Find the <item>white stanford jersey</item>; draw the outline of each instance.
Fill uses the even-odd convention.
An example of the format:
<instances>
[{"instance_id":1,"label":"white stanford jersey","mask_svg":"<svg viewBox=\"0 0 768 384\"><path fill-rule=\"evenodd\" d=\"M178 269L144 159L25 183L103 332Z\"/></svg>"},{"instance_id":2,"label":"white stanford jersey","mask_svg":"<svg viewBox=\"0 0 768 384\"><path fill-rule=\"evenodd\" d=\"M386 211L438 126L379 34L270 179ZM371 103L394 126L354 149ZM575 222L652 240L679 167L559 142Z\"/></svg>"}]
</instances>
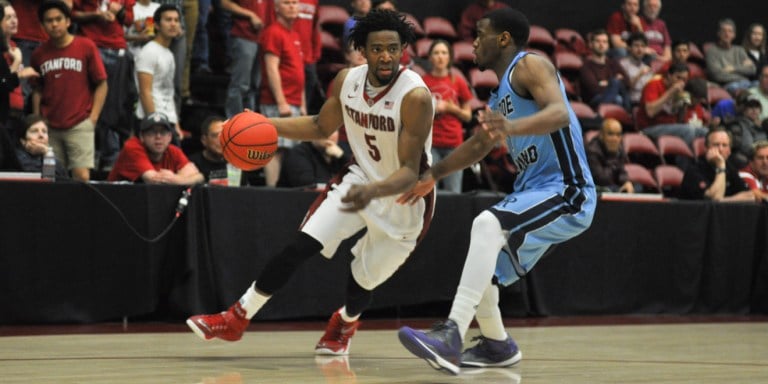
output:
<instances>
[{"instance_id":1,"label":"white stanford jersey","mask_svg":"<svg viewBox=\"0 0 768 384\"><path fill-rule=\"evenodd\" d=\"M372 182L383 180L401 167L398 155L398 140L402 127L400 112L403 98L408 92L419 87L428 90L420 75L406 68L400 68L393 81L382 91L373 98L367 97L365 89L368 65L361 65L350 69L343 83L339 97L342 106L347 137L354 156L355 162L364 173L366 178ZM422 168L431 165L431 129L425 144L424 153L427 164L422 164Z\"/></svg>"}]
</instances>

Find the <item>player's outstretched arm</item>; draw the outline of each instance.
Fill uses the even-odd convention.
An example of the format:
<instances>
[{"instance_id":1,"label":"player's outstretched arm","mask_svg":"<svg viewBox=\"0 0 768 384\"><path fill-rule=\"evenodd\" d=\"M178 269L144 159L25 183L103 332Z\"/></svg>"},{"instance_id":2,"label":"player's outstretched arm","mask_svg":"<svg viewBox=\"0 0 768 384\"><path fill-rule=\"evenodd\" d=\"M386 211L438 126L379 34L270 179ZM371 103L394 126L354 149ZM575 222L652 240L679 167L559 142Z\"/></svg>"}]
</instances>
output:
<instances>
[{"instance_id":1,"label":"player's outstretched arm","mask_svg":"<svg viewBox=\"0 0 768 384\"><path fill-rule=\"evenodd\" d=\"M276 127L279 136L295 140L314 140L327 138L335 131L339 129L343 123L343 115L339 98L340 90L348 71L347 69L342 69L337 75L333 81L330 92L326 101L317 115L311 116L288 117L284 118L270 118L270 122Z\"/></svg>"},{"instance_id":2,"label":"player's outstretched arm","mask_svg":"<svg viewBox=\"0 0 768 384\"><path fill-rule=\"evenodd\" d=\"M349 211L355 211L363 208L374 198L393 195L401 193L412 188L418 179L422 155L424 151L424 147L432 126L434 113L431 95L426 88L416 88L405 95L401 107L401 119L403 127L398 140L398 153L400 164L400 168L382 181L365 185L354 185L342 201L349 204Z\"/></svg>"}]
</instances>

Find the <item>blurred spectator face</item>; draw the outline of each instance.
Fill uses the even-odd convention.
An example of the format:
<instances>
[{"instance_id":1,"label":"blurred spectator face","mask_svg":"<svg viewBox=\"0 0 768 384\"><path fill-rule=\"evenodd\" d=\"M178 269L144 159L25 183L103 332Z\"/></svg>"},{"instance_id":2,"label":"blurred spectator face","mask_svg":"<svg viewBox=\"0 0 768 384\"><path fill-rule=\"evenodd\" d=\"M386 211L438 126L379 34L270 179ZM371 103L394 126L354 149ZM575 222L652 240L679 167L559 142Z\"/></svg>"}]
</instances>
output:
<instances>
[{"instance_id":1,"label":"blurred spectator face","mask_svg":"<svg viewBox=\"0 0 768 384\"><path fill-rule=\"evenodd\" d=\"M760 47L763 43L765 32L763 27L755 24L749 33L749 38L752 45L756 47Z\"/></svg>"},{"instance_id":2,"label":"blurred spectator face","mask_svg":"<svg viewBox=\"0 0 768 384\"><path fill-rule=\"evenodd\" d=\"M157 156L161 155L166 151L170 144L172 139L172 133L168 128L162 125L156 125L148 129L141 131L140 135L140 139L150 156L154 155Z\"/></svg>"},{"instance_id":3,"label":"blurred spectator face","mask_svg":"<svg viewBox=\"0 0 768 384\"><path fill-rule=\"evenodd\" d=\"M630 46L630 50L629 51L631 55L635 58L639 60L642 59L645 53L646 47L647 49L647 44L641 40L634 40Z\"/></svg>"},{"instance_id":4,"label":"blurred spectator face","mask_svg":"<svg viewBox=\"0 0 768 384\"><path fill-rule=\"evenodd\" d=\"M287 20L294 20L298 18L299 12L299 0L278 0L277 4L276 13L277 15Z\"/></svg>"},{"instance_id":5,"label":"blurred spectator face","mask_svg":"<svg viewBox=\"0 0 768 384\"><path fill-rule=\"evenodd\" d=\"M659 15L661 8L661 0L645 0L643 7L643 13L648 19L653 20L657 19Z\"/></svg>"},{"instance_id":6,"label":"blurred spectator face","mask_svg":"<svg viewBox=\"0 0 768 384\"><path fill-rule=\"evenodd\" d=\"M364 15L371 11L371 0L352 0L351 2L351 6L353 10L353 13L358 14L362 14Z\"/></svg>"},{"instance_id":7,"label":"blurred spectator face","mask_svg":"<svg viewBox=\"0 0 768 384\"><path fill-rule=\"evenodd\" d=\"M49 145L48 127L44 121L38 121L27 128L26 132L24 137L20 139L23 147L27 149L27 151L34 155L43 155ZM32 145L26 145L28 144L34 144Z\"/></svg>"},{"instance_id":8,"label":"blurred spectator face","mask_svg":"<svg viewBox=\"0 0 768 384\"><path fill-rule=\"evenodd\" d=\"M674 62L687 62L690 55L690 49L688 44L680 44L675 46L672 53Z\"/></svg>"},{"instance_id":9,"label":"blurred spectator face","mask_svg":"<svg viewBox=\"0 0 768 384\"><path fill-rule=\"evenodd\" d=\"M722 157L727 160L731 153L731 147L730 138L726 131L715 131L709 133L707 137L707 149L716 148Z\"/></svg>"},{"instance_id":10,"label":"blurred spectator face","mask_svg":"<svg viewBox=\"0 0 768 384\"><path fill-rule=\"evenodd\" d=\"M768 94L768 66L764 66L761 71L761 72L759 80L759 86L761 90L764 94Z\"/></svg>"},{"instance_id":11,"label":"blurred spectator face","mask_svg":"<svg viewBox=\"0 0 768 384\"><path fill-rule=\"evenodd\" d=\"M429 60L433 67L437 69L443 70L448 68L451 62L449 50L448 46L443 43L436 43L432 49L429 54Z\"/></svg>"},{"instance_id":12,"label":"blurred spectator face","mask_svg":"<svg viewBox=\"0 0 768 384\"><path fill-rule=\"evenodd\" d=\"M721 23L719 28L718 37L720 41L727 44L731 44L735 36L735 27L728 23Z\"/></svg>"},{"instance_id":13,"label":"blurred spectator face","mask_svg":"<svg viewBox=\"0 0 768 384\"><path fill-rule=\"evenodd\" d=\"M598 136L606 148L611 153L617 153L619 150L622 138L622 127L620 121L610 118L604 121L600 132Z\"/></svg>"},{"instance_id":14,"label":"blurred spectator face","mask_svg":"<svg viewBox=\"0 0 768 384\"><path fill-rule=\"evenodd\" d=\"M625 0L624 5L623 3L622 9L625 15L626 16L637 15L640 9L639 0Z\"/></svg>"},{"instance_id":15,"label":"blurred spectator face","mask_svg":"<svg viewBox=\"0 0 768 384\"><path fill-rule=\"evenodd\" d=\"M680 71L682 72L668 73L666 77L666 84L668 88L675 84L680 83L685 83L688 81L689 71Z\"/></svg>"},{"instance_id":16,"label":"blurred spectator face","mask_svg":"<svg viewBox=\"0 0 768 384\"><path fill-rule=\"evenodd\" d=\"M5 6L4 11L5 15L2 21L2 30L6 38L8 38L16 34L18 30L18 19L14 9L12 6Z\"/></svg>"},{"instance_id":17,"label":"blurred spectator face","mask_svg":"<svg viewBox=\"0 0 768 384\"><path fill-rule=\"evenodd\" d=\"M392 2L388 1L384 1L377 6L377 9L382 10L386 10L397 11L396 7L395 6Z\"/></svg>"},{"instance_id":18,"label":"blurred spectator face","mask_svg":"<svg viewBox=\"0 0 768 384\"><path fill-rule=\"evenodd\" d=\"M756 172L760 176L763 178L768 178L768 146L763 146L757 149L750 163L752 170Z\"/></svg>"},{"instance_id":19,"label":"blurred spectator face","mask_svg":"<svg viewBox=\"0 0 768 384\"><path fill-rule=\"evenodd\" d=\"M201 142L204 147L211 152L217 155L222 155L222 149L221 144L219 138L221 132L223 128L223 121L213 121L208 128L207 133L201 137Z\"/></svg>"},{"instance_id":20,"label":"blurred spectator face","mask_svg":"<svg viewBox=\"0 0 768 384\"><path fill-rule=\"evenodd\" d=\"M604 33L593 35L590 41L590 47L594 55L600 57L605 56L609 48L609 42L608 35Z\"/></svg>"},{"instance_id":21,"label":"blurred spectator face","mask_svg":"<svg viewBox=\"0 0 768 384\"><path fill-rule=\"evenodd\" d=\"M168 38L174 38L178 37L181 33L181 29L180 18L179 12L174 10L169 10L162 13L161 20L157 22L156 27L158 31L157 33L162 36Z\"/></svg>"},{"instance_id":22,"label":"blurred spectator face","mask_svg":"<svg viewBox=\"0 0 768 384\"><path fill-rule=\"evenodd\" d=\"M757 125L760 125L760 115L762 111L759 101L755 103L757 105L747 105L744 110L743 114Z\"/></svg>"},{"instance_id":23,"label":"blurred spectator face","mask_svg":"<svg viewBox=\"0 0 768 384\"><path fill-rule=\"evenodd\" d=\"M43 26L46 32L52 40L58 40L68 35L68 28L70 27L71 21L62 11L56 8L51 8L46 11L43 16Z\"/></svg>"}]
</instances>

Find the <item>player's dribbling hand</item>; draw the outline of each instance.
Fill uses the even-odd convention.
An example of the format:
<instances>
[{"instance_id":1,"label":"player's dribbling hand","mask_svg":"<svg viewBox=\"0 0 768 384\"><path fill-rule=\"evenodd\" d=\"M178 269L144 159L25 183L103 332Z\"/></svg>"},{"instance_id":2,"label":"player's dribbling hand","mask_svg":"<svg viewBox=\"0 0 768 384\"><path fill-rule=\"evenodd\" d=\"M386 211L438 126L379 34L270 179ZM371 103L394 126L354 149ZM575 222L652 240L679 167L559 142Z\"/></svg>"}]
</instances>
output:
<instances>
[{"instance_id":1,"label":"player's dribbling hand","mask_svg":"<svg viewBox=\"0 0 768 384\"><path fill-rule=\"evenodd\" d=\"M369 185L352 185L348 192L340 201L348 205L341 210L347 212L355 212L365 208L375 196L375 188Z\"/></svg>"},{"instance_id":2,"label":"player's dribbling hand","mask_svg":"<svg viewBox=\"0 0 768 384\"><path fill-rule=\"evenodd\" d=\"M430 172L426 172L411 190L402 194L396 201L397 203L405 205L412 205L431 192L435 188L436 180L432 176Z\"/></svg>"}]
</instances>

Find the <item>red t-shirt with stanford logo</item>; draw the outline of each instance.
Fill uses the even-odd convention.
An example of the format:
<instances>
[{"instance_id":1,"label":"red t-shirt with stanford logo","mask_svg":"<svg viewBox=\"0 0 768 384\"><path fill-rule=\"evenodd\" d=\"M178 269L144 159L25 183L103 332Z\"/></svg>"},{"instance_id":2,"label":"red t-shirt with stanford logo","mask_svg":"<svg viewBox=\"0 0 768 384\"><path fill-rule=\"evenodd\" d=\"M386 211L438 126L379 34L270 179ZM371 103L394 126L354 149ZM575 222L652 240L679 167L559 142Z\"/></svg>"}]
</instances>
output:
<instances>
[{"instance_id":1,"label":"red t-shirt with stanford logo","mask_svg":"<svg viewBox=\"0 0 768 384\"><path fill-rule=\"evenodd\" d=\"M646 112L645 105L659 99L666 93L667 89L663 78L655 78L648 83L643 90L638 111L636 124L641 129L651 126L663 124L673 124L678 123L678 115L670 112L672 109L671 101L659 112L653 117L648 116ZM695 114L698 120L706 123L708 118L700 104L688 107L684 118L686 122L692 119Z\"/></svg>"},{"instance_id":2,"label":"red t-shirt with stanford logo","mask_svg":"<svg viewBox=\"0 0 768 384\"><path fill-rule=\"evenodd\" d=\"M113 167L108 176L108 181L139 181L142 175L148 171L152 170L159 171L162 169L166 169L176 173L190 162L180 148L171 143L163 155L162 159L158 162L152 162L141 140L137 137L133 136L126 141Z\"/></svg>"},{"instance_id":3,"label":"red t-shirt with stanford logo","mask_svg":"<svg viewBox=\"0 0 768 384\"><path fill-rule=\"evenodd\" d=\"M468 101L472 98L472 94L464 78L460 76L452 75L441 77L436 77L428 73L422 76L424 81L435 99L450 101L455 104L460 105ZM432 141L433 148L454 148L460 145L463 141L463 124L455 115L448 113L442 113L435 116L433 124Z\"/></svg>"},{"instance_id":4,"label":"red t-shirt with stanford logo","mask_svg":"<svg viewBox=\"0 0 768 384\"><path fill-rule=\"evenodd\" d=\"M300 0L299 5L299 17L294 21L293 29L298 33L302 40L302 47L304 58L304 62L310 64L315 63L320 59L322 46L321 43L320 28L318 22L318 6L319 0Z\"/></svg>"},{"instance_id":5,"label":"red t-shirt with stanford logo","mask_svg":"<svg viewBox=\"0 0 768 384\"><path fill-rule=\"evenodd\" d=\"M260 50L266 55L267 53L276 55L280 59L279 68L282 87L287 103L296 106L300 106L305 82L304 75L304 63L300 37L297 32L276 21L263 31ZM266 66L262 64L262 74L260 104L275 105L276 103L271 91L267 77Z\"/></svg>"},{"instance_id":6,"label":"red t-shirt with stanford logo","mask_svg":"<svg viewBox=\"0 0 768 384\"><path fill-rule=\"evenodd\" d=\"M49 122L52 129L69 129L86 119L90 114L93 103L93 90L96 85L107 78L106 72L98 50L92 41L84 37L74 36L72 42L64 48L55 47L50 41L44 43L33 52L31 59L31 65L41 76L33 81L34 86L41 91L41 113Z\"/></svg>"}]
</instances>

